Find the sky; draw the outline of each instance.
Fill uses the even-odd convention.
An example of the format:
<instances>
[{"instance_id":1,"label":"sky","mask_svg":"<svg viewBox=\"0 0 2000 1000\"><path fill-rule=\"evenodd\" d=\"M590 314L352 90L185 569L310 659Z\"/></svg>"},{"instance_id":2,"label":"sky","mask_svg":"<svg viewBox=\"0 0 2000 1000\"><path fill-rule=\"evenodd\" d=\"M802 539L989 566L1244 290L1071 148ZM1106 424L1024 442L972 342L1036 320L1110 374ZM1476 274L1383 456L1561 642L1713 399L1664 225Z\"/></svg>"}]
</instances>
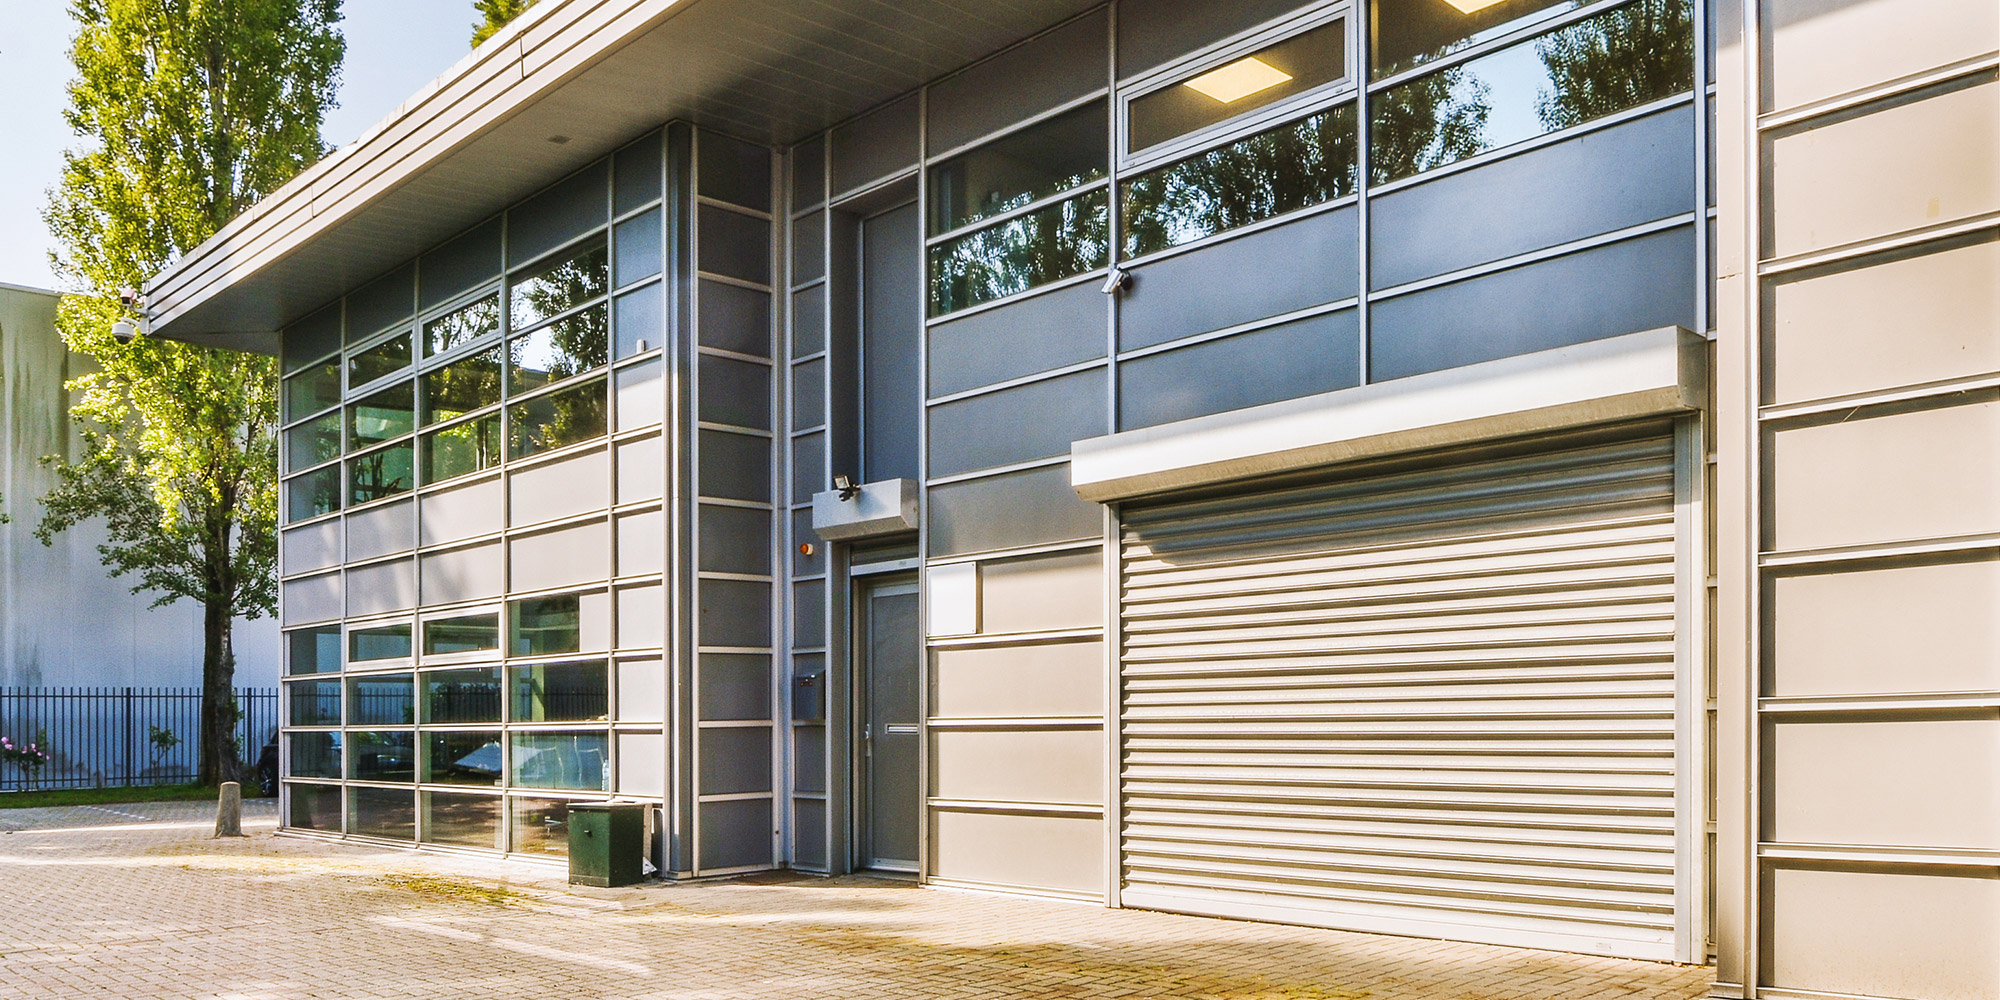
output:
<instances>
[{"instance_id":1,"label":"sky","mask_svg":"<svg viewBox=\"0 0 2000 1000\"><path fill-rule=\"evenodd\" d=\"M57 184L63 150L78 143L62 119L66 84L71 76L67 50L73 32L64 0L0 0L0 135L7 138L0 146L0 283L59 289L47 257L53 245L41 218L48 190ZM339 106L329 113L321 131L332 146L350 143L409 96L467 54L474 16L471 0L344 0L342 29L348 44L338 95Z\"/></svg>"}]
</instances>

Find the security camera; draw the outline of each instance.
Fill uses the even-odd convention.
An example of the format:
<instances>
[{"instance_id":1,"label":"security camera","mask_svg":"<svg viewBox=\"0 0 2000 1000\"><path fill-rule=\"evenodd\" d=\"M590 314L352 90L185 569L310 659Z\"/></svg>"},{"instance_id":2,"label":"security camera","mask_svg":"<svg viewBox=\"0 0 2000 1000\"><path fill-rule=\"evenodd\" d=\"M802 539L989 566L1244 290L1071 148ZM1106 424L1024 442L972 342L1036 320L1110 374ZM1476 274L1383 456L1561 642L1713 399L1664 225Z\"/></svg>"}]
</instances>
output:
<instances>
[{"instance_id":1,"label":"security camera","mask_svg":"<svg viewBox=\"0 0 2000 1000\"><path fill-rule=\"evenodd\" d=\"M144 305L139 290L130 286L126 286L120 289L119 296L121 302L128 308L136 308Z\"/></svg>"},{"instance_id":2,"label":"security camera","mask_svg":"<svg viewBox=\"0 0 2000 1000\"><path fill-rule=\"evenodd\" d=\"M129 343L140 333L137 325L128 319L121 319L112 324L111 333L114 338L121 343Z\"/></svg>"},{"instance_id":3,"label":"security camera","mask_svg":"<svg viewBox=\"0 0 2000 1000\"><path fill-rule=\"evenodd\" d=\"M1131 286L1133 282L1133 276L1122 269L1113 267L1100 291L1107 295L1114 294Z\"/></svg>"}]
</instances>

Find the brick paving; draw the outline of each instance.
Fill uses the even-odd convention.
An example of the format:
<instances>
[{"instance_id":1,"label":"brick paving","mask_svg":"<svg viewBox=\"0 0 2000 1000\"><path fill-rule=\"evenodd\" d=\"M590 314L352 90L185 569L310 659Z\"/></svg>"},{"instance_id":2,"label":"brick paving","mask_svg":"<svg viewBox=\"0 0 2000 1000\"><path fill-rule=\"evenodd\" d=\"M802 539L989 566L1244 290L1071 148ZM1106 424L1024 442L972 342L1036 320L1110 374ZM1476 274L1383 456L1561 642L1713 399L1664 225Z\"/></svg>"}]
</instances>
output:
<instances>
[{"instance_id":1,"label":"brick paving","mask_svg":"<svg viewBox=\"0 0 2000 1000\"><path fill-rule=\"evenodd\" d=\"M1708 970L1511 949L1208 919L943 890L867 878L815 879L777 875L734 881L597 890L568 888L559 868L276 837L269 802L247 805L245 840L211 841L212 807L197 803L0 811L0 1000L83 997L291 1000L295 998L647 998L651 1000L734 1000L738 998L1133 998L1597 1000L1700 997L1709 986Z\"/></svg>"}]
</instances>

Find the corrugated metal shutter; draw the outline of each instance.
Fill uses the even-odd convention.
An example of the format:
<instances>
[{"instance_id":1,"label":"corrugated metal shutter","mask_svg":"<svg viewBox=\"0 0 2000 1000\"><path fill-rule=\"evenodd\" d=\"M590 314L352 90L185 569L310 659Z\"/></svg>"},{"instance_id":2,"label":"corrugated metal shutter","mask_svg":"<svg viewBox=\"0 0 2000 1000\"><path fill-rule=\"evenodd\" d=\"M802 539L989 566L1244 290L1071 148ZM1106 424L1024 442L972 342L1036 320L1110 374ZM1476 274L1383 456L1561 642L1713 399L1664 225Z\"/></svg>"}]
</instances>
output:
<instances>
[{"instance_id":1,"label":"corrugated metal shutter","mask_svg":"<svg viewBox=\"0 0 2000 1000\"><path fill-rule=\"evenodd\" d=\"M1122 520L1124 905L1658 959L1673 958L1675 861L1675 462L1672 426L1658 422L1370 464L1331 474L1125 505Z\"/></svg>"}]
</instances>

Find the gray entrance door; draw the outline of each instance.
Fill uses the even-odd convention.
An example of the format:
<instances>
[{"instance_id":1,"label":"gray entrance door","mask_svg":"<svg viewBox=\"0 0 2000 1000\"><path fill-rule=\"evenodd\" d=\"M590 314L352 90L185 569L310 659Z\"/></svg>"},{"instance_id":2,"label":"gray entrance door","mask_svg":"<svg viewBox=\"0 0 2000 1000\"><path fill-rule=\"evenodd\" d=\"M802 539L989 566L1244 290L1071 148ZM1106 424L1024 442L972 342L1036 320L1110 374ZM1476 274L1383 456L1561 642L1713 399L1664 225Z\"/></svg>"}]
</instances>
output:
<instances>
[{"instance_id":1,"label":"gray entrance door","mask_svg":"<svg viewBox=\"0 0 2000 1000\"><path fill-rule=\"evenodd\" d=\"M863 868L915 872L918 868L920 714L918 688L921 674L917 586L913 579L901 575L857 584L855 641L858 751L858 865Z\"/></svg>"}]
</instances>

